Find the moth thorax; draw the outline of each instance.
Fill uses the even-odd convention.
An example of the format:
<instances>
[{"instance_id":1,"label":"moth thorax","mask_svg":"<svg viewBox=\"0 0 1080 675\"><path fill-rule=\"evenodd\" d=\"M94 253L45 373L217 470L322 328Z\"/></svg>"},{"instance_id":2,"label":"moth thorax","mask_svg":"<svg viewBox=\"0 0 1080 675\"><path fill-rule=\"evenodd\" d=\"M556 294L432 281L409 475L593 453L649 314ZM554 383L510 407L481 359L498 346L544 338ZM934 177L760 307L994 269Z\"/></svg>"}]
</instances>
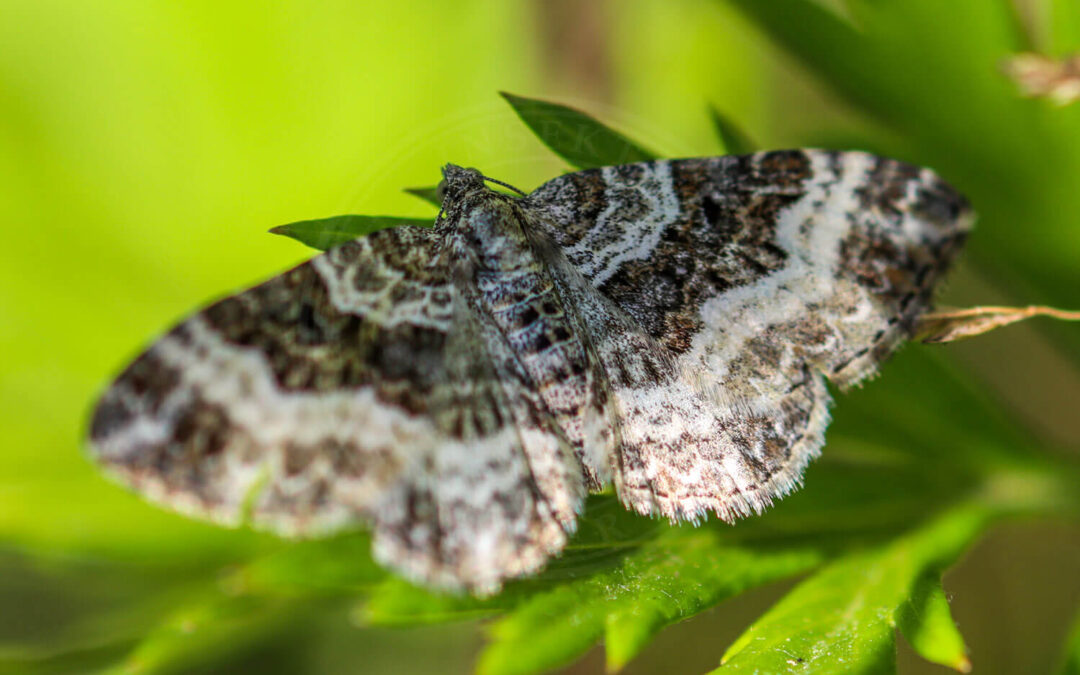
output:
<instances>
[{"instance_id":1,"label":"moth thorax","mask_svg":"<svg viewBox=\"0 0 1080 675\"><path fill-rule=\"evenodd\" d=\"M473 243L482 267L491 270L513 270L530 263L534 258L528 239L523 228L521 219L512 205L500 199L490 199L482 202L467 213L462 221L464 234Z\"/></svg>"}]
</instances>

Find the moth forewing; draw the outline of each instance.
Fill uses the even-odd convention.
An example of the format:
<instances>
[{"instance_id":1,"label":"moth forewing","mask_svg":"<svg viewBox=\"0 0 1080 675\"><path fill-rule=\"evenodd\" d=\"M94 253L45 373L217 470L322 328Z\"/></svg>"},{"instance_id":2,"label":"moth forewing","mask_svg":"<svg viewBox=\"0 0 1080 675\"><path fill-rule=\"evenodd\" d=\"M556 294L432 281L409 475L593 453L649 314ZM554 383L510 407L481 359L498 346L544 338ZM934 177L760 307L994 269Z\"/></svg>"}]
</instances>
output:
<instances>
[{"instance_id":1,"label":"moth forewing","mask_svg":"<svg viewBox=\"0 0 1080 675\"><path fill-rule=\"evenodd\" d=\"M695 521L714 513L728 521L760 511L798 485L806 464L821 451L830 402L826 379L846 386L867 376L911 334L971 225L967 202L929 170L862 153L797 150L739 156L646 162L577 172L555 178L524 198L494 192L477 170L446 167L441 214L434 228L396 227L349 242L267 282L213 304L175 327L122 373L98 403L89 432L94 455L103 465L155 501L234 525L246 514L255 525L287 534L321 533L365 523L372 528L377 559L417 581L440 588L493 592L507 579L534 572L565 546L586 493L613 481L623 503L637 512Z\"/></svg>"}]
</instances>

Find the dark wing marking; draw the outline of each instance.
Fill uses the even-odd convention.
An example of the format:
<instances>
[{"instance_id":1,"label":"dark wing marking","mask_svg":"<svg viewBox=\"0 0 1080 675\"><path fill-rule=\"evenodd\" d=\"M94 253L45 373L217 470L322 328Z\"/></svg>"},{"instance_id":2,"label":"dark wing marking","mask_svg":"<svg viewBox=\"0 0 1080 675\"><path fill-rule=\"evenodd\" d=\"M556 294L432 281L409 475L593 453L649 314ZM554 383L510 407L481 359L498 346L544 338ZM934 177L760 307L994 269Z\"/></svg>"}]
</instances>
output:
<instances>
[{"instance_id":1,"label":"dark wing marking","mask_svg":"<svg viewBox=\"0 0 1080 675\"><path fill-rule=\"evenodd\" d=\"M867 376L904 340L929 304L934 285L960 247L972 218L965 201L931 172L871 155L807 150L763 153L750 156L651 162L578 172L547 182L526 199L579 274L626 316L614 319L610 310L592 312L592 339L610 342L608 364L621 416L622 443L616 482L624 502L640 511L691 519L711 510L728 519L761 509L794 487L822 443L829 399L823 377L847 387ZM675 364L666 370L622 368L612 364L639 361L643 336L664 353L643 361Z\"/></svg>"},{"instance_id":2,"label":"dark wing marking","mask_svg":"<svg viewBox=\"0 0 1080 675\"><path fill-rule=\"evenodd\" d=\"M114 474L154 500L184 511L234 525L249 517L254 524L288 534L320 533L366 521L374 524L376 556L385 563L428 585L494 591L504 579L533 571L563 546L585 492L580 465L545 409L523 385L499 333L489 329L439 257L442 240L430 229L394 228L345 244L257 287L222 300L178 325L137 359L104 394L91 422L92 454Z\"/></svg>"}]
</instances>

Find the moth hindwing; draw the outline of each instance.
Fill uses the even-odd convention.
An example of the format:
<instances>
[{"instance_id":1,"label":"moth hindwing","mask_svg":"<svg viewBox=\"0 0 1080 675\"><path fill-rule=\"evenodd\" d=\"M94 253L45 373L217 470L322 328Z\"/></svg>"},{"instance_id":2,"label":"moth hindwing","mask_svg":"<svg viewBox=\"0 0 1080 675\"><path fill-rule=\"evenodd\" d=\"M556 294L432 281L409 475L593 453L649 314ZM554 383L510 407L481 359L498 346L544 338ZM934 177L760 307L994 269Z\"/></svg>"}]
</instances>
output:
<instances>
[{"instance_id":1,"label":"moth hindwing","mask_svg":"<svg viewBox=\"0 0 1080 675\"><path fill-rule=\"evenodd\" d=\"M728 521L759 511L797 486L806 465L820 451L830 403L826 379L846 387L868 376L911 332L970 227L972 216L965 200L929 170L861 153L796 150L743 156L646 162L566 174L521 197L492 191L477 171L446 166L442 215L432 228L396 227L345 243L265 283L215 303L177 325L128 366L99 401L91 426L92 453L110 472L156 501L231 525L248 516L254 525L290 535L319 534L367 522L378 560L419 582L441 588L493 593L507 579L535 572L567 544L586 494L613 482L623 504L637 512L693 521L713 513Z\"/></svg>"}]
</instances>

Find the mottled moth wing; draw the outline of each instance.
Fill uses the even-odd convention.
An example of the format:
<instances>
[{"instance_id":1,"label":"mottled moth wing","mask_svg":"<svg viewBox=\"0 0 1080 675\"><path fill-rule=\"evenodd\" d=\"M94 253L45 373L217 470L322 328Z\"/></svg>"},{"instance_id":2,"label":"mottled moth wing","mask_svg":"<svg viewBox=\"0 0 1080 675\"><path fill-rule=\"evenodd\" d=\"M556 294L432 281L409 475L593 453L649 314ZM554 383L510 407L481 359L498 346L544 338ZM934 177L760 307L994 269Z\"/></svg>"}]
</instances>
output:
<instances>
[{"instance_id":1,"label":"mottled moth wing","mask_svg":"<svg viewBox=\"0 0 1080 675\"><path fill-rule=\"evenodd\" d=\"M830 402L824 379L846 387L868 376L912 332L916 319L928 308L935 283L958 251L972 220L966 201L930 171L862 153L806 150L763 153L749 156L648 162L572 173L546 183L525 199L538 225L554 239L576 274L600 293L585 309L589 338L600 347L617 404L621 441L614 459L615 482L623 502L640 512L691 520L713 511L727 520L761 510L797 485L807 462L819 453Z\"/></svg>"},{"instance_id":2,"label":"mottled moth wing","mask_svg":"<svg viewBox=\"0 0 1080 675\"><path fill-rule=\"evenodd\" d=\"M373 524L375 557L411 577L437 586L490 592L506 578L534 571L564 545L585 491L582 469L567 441L531 388L504 337L475 306L475 294L460 263L448 263L448 240L430 229L397 227L345 244L259 286L220 301L178 325L130 365L104 395L93 416L90 433L93 454L114 474L157 502L232 525L248 519L255 525L287 534L323 533L365 521Z\"/></svg>"},{"instance_id":3,"label":"mottled moth wing","mask_svg":"<svg viewBox=\"0 0 1080 675\"><path fill-rule=\"evenodd\" d=\"M586 493L613 481L624 503L640 512L693 521L711 512L729 520L760 510L793 488L821 446L830 403L826 379L846 387L866 377L909 335L972 220L965 201L930 171L868 155L807 150L632 164L574 173L550 181L524 199L491 191L478 171L447 166L442 215L434 227L384 230L336 248L268 282L219 302L178 325L129 366L102 398L91 423L92 453L115 474L157 501L226 523L245 521L288 534L322 533L364 521L372 525L376 558L412 578L437 587L490 592L509 579L537 570L567 542Z\"/></svg>"}]
</instances>

